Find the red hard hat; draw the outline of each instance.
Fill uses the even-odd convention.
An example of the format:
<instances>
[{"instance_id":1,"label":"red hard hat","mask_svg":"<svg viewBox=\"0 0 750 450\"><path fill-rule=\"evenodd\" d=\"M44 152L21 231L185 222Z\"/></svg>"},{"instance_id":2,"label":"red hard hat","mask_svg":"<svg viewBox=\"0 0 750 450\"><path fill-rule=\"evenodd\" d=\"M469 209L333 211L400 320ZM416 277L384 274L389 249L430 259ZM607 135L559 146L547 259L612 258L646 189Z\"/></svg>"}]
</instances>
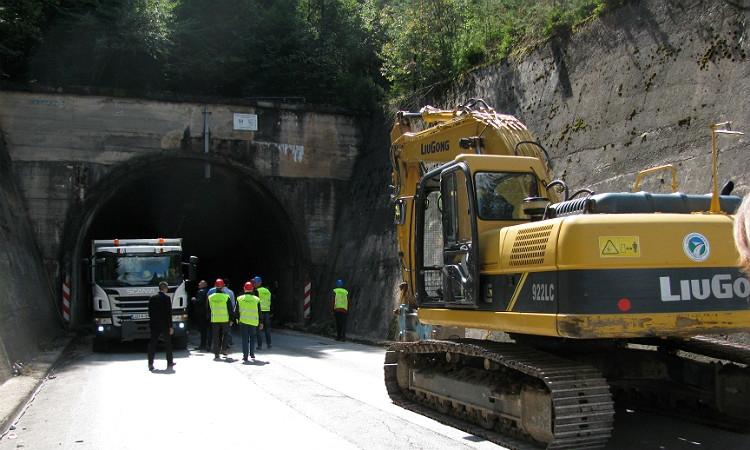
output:
<instances>
[{"instance_id":1,"label":"red hard hat","mask_svg":"<svg viewBox=\"0 0 750 450\"><path fill-rule=\"evenodd\" d=\"M217 288L221 288L225 287L225 284L223 279L219 278L217 279L216 280L214 286Z\"/></svg>"},{"instance_id":2,"label":"red hard hat","mask_svg":"<svg viewBox=\"0 0 750 450\"><path fill-rule=\"evenodd\" d=\"M247 291L252 291L254 288L254 286L252 282L249 281L244 284L244 291L249 292Z\"/></svg>"}]
</instances>

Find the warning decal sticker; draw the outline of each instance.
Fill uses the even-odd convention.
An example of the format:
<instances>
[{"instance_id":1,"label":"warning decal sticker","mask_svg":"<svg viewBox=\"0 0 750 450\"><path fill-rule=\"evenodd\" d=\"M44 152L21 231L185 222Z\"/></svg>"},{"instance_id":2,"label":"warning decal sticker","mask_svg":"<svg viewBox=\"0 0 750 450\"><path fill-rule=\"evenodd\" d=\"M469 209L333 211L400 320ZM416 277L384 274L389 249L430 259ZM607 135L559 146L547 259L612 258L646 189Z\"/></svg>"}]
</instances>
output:
<instances>
[{"instance_id":1,"label":"warning decal sticker","mask_svg":"<svg viewBox=\"0 0 750 450\"><path fill-rule=\"evenodd\" d=\"M598 239L600 257L640 257L640 251L639 236L599 236Z\"/></svg>"}]
</instances>

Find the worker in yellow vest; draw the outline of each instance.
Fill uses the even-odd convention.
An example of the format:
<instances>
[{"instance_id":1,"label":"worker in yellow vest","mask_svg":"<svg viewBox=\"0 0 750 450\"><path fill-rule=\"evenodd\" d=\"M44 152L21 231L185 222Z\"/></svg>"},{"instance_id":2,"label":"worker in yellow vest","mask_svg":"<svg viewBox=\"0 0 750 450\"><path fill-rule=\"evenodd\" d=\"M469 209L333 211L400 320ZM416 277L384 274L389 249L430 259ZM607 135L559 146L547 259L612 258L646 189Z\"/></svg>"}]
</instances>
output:
<instances>
[{"instance_id":1,"label":"worker in yellow vest","mask_svg":"<svg viewBox=\"0 0 750 450\"><path fill-rule=\"evenodd\" d=\"M255 276L253 282L260 300L261 313L260 320L262 327L257 328L257 349L260 350L263 342L261 332L263 330L266 338L267 348L271 349L271 336L270 332L271 326L271 291L262 285L262 278L259 276Z\"/></svg>"},{"instance_id":2,"label":"worker in yellow vest","mask_svg":"<svg viewBox=\"0 0 750 450\"><path fill-rule=\"evenodd\" d=\"M258 333L258 328L263 329L263 324L259 322L261 311L261 302L257 295L253 295L254 285L249 281L244 284L244 295L237 297L237 303L239 314L239 324L241 332L243 358L243 362L248 363L248 356L255 360L255 353L254 353L256 333Z\"/></svg>"},{"instance_id":3,"label":"worker in yellow vest","mask_svg":"<svg viewBox=\"0 0 750 450\"><path fill-rule=\"evenodd\" d=\"M336 282L336 288L333 290L334 294L334 301L333 308L337 332L337 340L342 341L346 340L346 321L349 305L348 291L343 287L344 283L342 279L338 279Z\"/></svg>"},{"instance_id":4,"label":"worker in yellow vest","mask_svg":"<svg viewBox=\"0 0 750 450\"><path fill-rule=\"evenodd\" d=\"M225 284L223 280L219 278L215 282L216 291L208 296L208 300L210 311L210 318L212 330L212 344L215 360L219 360L219 352L226 354L227 344L226 334L229 330L230 322L233 318L233 310L230 296L224 292Z\"/></svg>"}]
</instances>

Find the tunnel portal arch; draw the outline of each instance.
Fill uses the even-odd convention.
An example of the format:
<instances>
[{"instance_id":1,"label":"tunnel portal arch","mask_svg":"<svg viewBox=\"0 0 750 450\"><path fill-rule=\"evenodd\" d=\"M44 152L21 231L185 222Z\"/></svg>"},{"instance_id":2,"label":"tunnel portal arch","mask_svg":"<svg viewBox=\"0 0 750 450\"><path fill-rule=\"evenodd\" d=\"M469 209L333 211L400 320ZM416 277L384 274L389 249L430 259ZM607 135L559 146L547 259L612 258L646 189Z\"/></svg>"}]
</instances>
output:
<instances>
[{"instance_id":1,"label":"tunnel portal arch","mask_svg":"<svg viewBox=\"0 0 750 450\"><path fill-rule=\"evenodd\" d=\"M61 251L61 268L70 274L74 294L71 303L71 328L86 327L91 321L90 286L84 262L89 255L91 239L159 237L183 237L184 260L192 254L200 258L198 277L209 282L218 277L231 279L231 288L239 294L245 281L254 275L260 275L273 293L274 321L278 323L299 322L303 320L301 291L303 287L305 261L310 261L304 234L297 230L287 207L268 182L258 177L251 168L230 159L209 155L159 155L142 157L119 164L107 172L87 193L86 200L69 211ZM211 178L204 178L206 164L210 165Z\"/></svg>"}]
</instances>

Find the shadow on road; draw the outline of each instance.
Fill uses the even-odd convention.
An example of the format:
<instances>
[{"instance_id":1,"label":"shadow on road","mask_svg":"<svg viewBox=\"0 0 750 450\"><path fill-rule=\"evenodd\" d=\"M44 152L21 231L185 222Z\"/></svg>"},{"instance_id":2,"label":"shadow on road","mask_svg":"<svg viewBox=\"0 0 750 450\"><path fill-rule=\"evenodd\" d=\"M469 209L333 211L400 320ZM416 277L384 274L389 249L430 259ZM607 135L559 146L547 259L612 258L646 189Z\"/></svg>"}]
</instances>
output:
<instances>
[{"instance_id":1,"label":"shadow on road","mask_svg":"<svg viewBox=\"0 0 750 450\"><path fill-rule=\"evenodd\" d=\"M247 365L262 366L269 364L269 362L265 361L260 361L262 360L254 359L256 360L251 360L243 362L243 365Z\"/></svg>"},{"instance_id":2,"label":"shadow on road","mask_svg":"<svg viewBox=\"0 0 750 450\"><path fill-rule=\"evenodd\" d=\"M677 450L698 449L713 449L720 450L746 449L750 440L750 435L723 430L695 423L682 419L659 415L654 413L629 410L618 408L615 417L614 432L606 448L614 450L659 449Z\"/></svg>"},{"instance_id":3,"label":"shadow on road","mask_svg":"<svg viewBox=\"0 0 750 450\"><path fill-rule=\"evenodd\" d=\"M59 373L74 369L83 365L102 365L114 362L118 362L142 360L146 365L147 359L147 341L137 341L118 343L112 343L107 352L92 352L92 337L87 335L83 335L76 338L74 342L66 349L65 353L56 366L54 370ZM188 350L174 350L173 355L175 360L192 357ZM156 361L164 361L165 355L163 346L160 343L156 353Z\"/></svg>"}]
</instances>

